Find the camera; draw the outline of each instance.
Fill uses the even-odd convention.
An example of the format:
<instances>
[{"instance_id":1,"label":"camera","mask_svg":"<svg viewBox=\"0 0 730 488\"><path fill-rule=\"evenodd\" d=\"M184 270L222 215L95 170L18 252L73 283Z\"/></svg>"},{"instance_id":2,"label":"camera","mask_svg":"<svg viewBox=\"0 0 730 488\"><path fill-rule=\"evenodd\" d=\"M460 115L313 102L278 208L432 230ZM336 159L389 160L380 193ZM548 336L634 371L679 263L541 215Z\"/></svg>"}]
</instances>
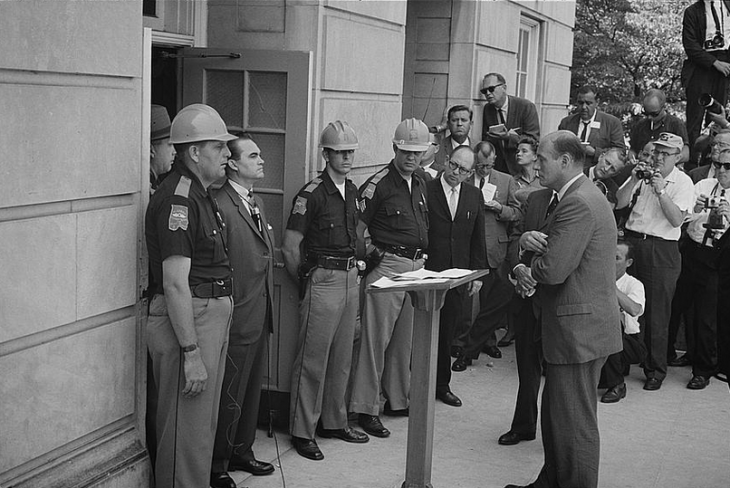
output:
<instances>
[{"instance_id":1,"label":"camera","mask_svg":"<svg viewBox=\"0 0 730 488\"><path fill-rule=\"evenodd\" d=\"M650 169L640 168L636 170L636 175L640 180L644 180L648 185L650 183L652 178L655 173L656 172Z\"/></svg>"},{"instance_id":2,"label":"camera","mask_svg":"<svg viewBox=\"0 0 730 488\"><path fill-rule=\"evenodd\" d=\"M712 95L708 93L704 93L698 98L698 103L709 112L719 114L722 112L722 107L720 103L714 99Z\"/></svg>"},{"instance_id":3,"label":"camera","mask_svg":"<svg viewBox=\"0 0 730 488\"><path fill-rule=\"evenodd\" d=\"M705 209L714 209L719 207L719 201L720 200L715 197L708 197L705 203Z\"/></svg>"},{"instance_id":4,"label":"camera","mask_svg":"<svg viewBox=\"0 0 730 488\"><path fill-rule=\"evenodd\" d=\"M704 49L721 49L724 45L724 36L719 30L711 40L706 40L704 43Z\"/></svg>"}]
</instances>

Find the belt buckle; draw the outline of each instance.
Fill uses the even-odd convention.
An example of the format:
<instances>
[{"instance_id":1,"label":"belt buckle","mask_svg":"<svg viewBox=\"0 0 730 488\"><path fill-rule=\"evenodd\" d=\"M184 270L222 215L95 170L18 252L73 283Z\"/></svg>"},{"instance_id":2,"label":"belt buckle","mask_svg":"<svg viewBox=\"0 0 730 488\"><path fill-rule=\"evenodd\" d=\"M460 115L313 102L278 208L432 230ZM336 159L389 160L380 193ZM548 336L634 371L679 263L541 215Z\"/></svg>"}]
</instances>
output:
<instances>
[{"instance_id":1,"label":"belt buckle","mask_svg":"<svg viewBox=\"0 0 730 488\"><path fill-rule=\"evenodd\" d=\"M351 257L348 257L346 262L346 266L345 271L349 270L354 267L355 263L355 257L353 256L349 256Z\"/></svg>"}]
</instances>

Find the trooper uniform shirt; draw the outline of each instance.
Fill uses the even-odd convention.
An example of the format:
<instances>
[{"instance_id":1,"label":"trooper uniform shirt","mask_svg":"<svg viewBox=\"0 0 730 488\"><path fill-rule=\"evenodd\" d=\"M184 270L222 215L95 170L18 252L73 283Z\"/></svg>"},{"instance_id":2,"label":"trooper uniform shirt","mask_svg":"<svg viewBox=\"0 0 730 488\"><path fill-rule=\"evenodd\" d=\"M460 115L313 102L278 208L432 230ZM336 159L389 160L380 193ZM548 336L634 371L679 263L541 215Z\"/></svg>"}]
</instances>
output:
<instances>
[{"instance_id":1,"label":"trooper uniform shirt","mask_svg":"<svg viewBox=\"0 0 730 488\"><path fill-rule=\"evenodd\" d=\"M357 188L349 179L345 181L345 205L341 204L343 197L327 172L323 171L321 175L302 188L295 199L287 225L288 229L300 232L304 237L303 241L305 253L342 257L349 257L355 255L356 239L356 228L358 219L357 210Z\"/></svg>"},{"instance_id":2,"label":"trooper uniform shirt","mask_svg":"<svg viewBox=\"0 0 730 488\"><path fill-rule=\"evenodd\" d=\"M360 189L360 218L367 224L370 235L375 243L396 246L404 246L424 249L428 248L428 223L427 194L425 182L415 172L412 176L410 190L408 183L398 172L392 160L388 166L368 179Z\"/></svg>"},{"instance_id":3,"label":"trooper uniform shirt","mask_svg":"<svg viewBox=\"0 0 730 488\"><path fill-rule=\"evenodd\" d=\"M159 284L158 289L152 293L162 293L162 262L168 257L178 255L191 258L191 265L189 283L191 287L204 283L231 278L231 271L222 232L224 224L217 210L217 205L199 180L185 165L175 164L171 173L165 179L152 197L146 215L146 235L151 269L155 283Z\"/></svg>"}]
</instances>

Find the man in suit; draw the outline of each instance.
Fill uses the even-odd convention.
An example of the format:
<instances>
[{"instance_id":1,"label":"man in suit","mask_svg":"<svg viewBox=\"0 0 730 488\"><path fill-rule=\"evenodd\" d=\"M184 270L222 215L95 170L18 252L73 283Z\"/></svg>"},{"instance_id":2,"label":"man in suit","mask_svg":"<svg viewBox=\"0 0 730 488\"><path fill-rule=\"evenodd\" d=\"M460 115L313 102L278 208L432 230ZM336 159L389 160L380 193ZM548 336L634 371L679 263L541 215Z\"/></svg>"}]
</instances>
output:
<instances>
[{"instance_id":1,"label":"man in suit","mask_svg":"<svg viewBox=\"0 0 730 488\"><path fill-rule=\"evenodd\" d=\"M728 51L730 44L730 32L726 31L730 25L730 12L726 2L698 0L693 4L685 9L683 18L682 41L687 58L684 62L681 74L681 81L686 91L686 126L691 148L700 134L703 122L704 108L697 103L701 95L709 93L723 107L727 100L728 77L730 73L730 55ZM698 160L693 154L692 162Z\"/></svg>"},{"instance_id":2,"label":"man in suit","mask_svg":"<svg viewBox=\"0 0 730 488\"><path fill-rule=\"evenodd\" d=\"M483 79L480 91L485 97L487 102L483 110L482 140L489 141L494 145L497 152L497 156L495 168L499 171L513 175L518 172L515 156L519 139L524 136L529 136L538 141L540 134L539 121L535 105L531 101L514 96L507 96L507 87L505 78L500 73L488 73Z\"/></svg>"},{"instance_id":3,"label":"man in suit","mask_svg":"<svg viewBox=\"0 0 730 488\"><path fill-rule=\"evenodd\" d=\"M429 250L430 258L426 263L426 269L440 271L452 268L481 269L485 267L484 227L482 198L478 189L464 182L474 172L475 154L468 146L459 146L454 149L441 177L427 183L429 219ZM450 391L450 348L455 328L460 324L465 310L469 310L466 298L478 292L482 285L481 281L477 280L448 291L440 315L440 321L437 368L436 398L447 404L457 407L462 405L461 399Z\"/></svg>"},{"instance_id":4,"label":"man in suit","mask_svg":"<svg viewBox=\"0 0 730 488\"><path fill-rule=\"evenodd\" d=\"M271 463L256 461L253 451L260 399L261 387L265 370L268 336L272 332L273 294L273 244L272 231L267 222L261 200L253 194L253 185L264 178L264 164L259 147L247 134L239 132L236 139L228 143L231 154L226 167L227 181L215 194L225 224L225 234L234 276L234 306L213 455L211 477L211 488L235 488L235 484L227 472L241 470L256 475L267 475L275 470Z\"/></svg>"},{"instance_id":5,"label":"man in suit","mask_svg":"<svg viewBox=\"0 0 730 488\"><path fill-rule=\"evenodd\" d=\"M624 138L622 125L620 120L612 115L597 110L598 101L596 95L596 89L590 86L584 86L579 89L576 99L577 112L562 119L557 130L568 130L579 136L585 152L585 169L596 165L602 150L610 147L625 148Z\"/></svg>"},{"instance_id":6,"label":"man in suit","mask_svg":"<svg viewBox=\"0 0 730 488\"><path fill-rule=\"evenodd\" d=\"M358 248L357 227L358 221L357 187L347 177L353 166L355 150L359 147L357 136L347 122L337 120L329 124L321 133L320 140L325 167L321 174L305 185L297 194L288 220L282 248L287 270L292 277L299 279L301 302L300 306L298 348L292 369L290 411L290 430L294 447L301 456L316 461L325 458L314 438L315 434L325 438L335 438L352 443L364 443L369 441L367 434L348 427L346 391L351 366L359 293L358 267L355 255Z\"/></svg>"},{"instance_id":7,"label":"man in suit","mask_svg":"<svg viewBox=\"0 0 730 488\"><path fill-rule=\"evenodd\" d=\"M537 480L528 486L542 488L596 488L598 484L599 438L597 415L597 389L601 368L610 354L618 352L622 349L615 281L616 225L610 208L604 196L583 174L584 153L579 137L568 131L559 131L548 135L540 142L536 167L542 185L555 191L553 210L547 220L546 232L532 231L524 233L520 239L520 246L525 250L535 253L531 261L530 274L540 289L543 350L547 364L541 415L545 461Z\"/></svg>"},{"instance_id":8,"label":"man in suit","mask_svg":"<svg viewBox=\"0 0 730 488\"><path fill-rule=\"evenodd\" d=\"M494 169L496 154L494 146L490 142L482 141L477 146L477 163L475 176L469 178L468 182L476 186L484 196L484 231L483 238L486 248L487 263L490 273L482 279L484 283L480 291L480 310L472 324L469 316L465 316L466 322L454 344L460 351L452 367L453 371L463 371L478 356L483 347L491 357L500 358L501 353L496 345L495 330L506 322L506 316L513 290L507 278L508 271L505 265L505 258L508 240L508 227L510 223L519 220L521 216L520 206L515 196L516 184L513 178Z\"/></svg>"},{"instance_id":9,"label":"man in suit","mask_svg":"<svg viewBox=\"0 0 730 488\"><path fill-rule=\"evenodd\" d=\"M548 216L547 211L554 191L550 189L539 189L529 194L524 208L523 217L512 228L508 247L507 258L512 273L519 281L515 283L517 292L513 297L513 305L514 312L511 325L514 329L515 348L518 376L518 389L512 423L509 431L498 438L499 445L515 445L522 441L534 440L536 436L538 409L538 396L542 375L543 354L539 322L540 316L539 289L535 289L536 282L531 278L530 268L532 253L519 253L519 243L522 233L530 231L544 231ZM520 287L520 283L527 284L526 288Z\"/></svg>"},{"instance_id":10,"label":"man in suit","mask_svg":"<svg viewBox=\"0 0 730 488\"><path fill-rule=\"evenodd\" d=\"M435 154L435 165L437 170L444 170L454 149L462 145L469 147L474 147L469 135L473 117L473 111L468 107L464 105L455 105L450 108L447 113L447 126L451 135L443 137L440 145L441 149Z\"/></svg>"}]
</instances>

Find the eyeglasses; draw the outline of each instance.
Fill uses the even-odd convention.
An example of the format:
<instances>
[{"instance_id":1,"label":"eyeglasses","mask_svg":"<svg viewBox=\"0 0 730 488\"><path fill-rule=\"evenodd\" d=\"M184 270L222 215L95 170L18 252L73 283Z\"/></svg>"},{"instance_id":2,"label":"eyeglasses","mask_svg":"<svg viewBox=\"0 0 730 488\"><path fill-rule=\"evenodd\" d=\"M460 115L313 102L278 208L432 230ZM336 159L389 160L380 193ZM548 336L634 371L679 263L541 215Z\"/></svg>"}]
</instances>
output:
<instances>
[{"instance_id":1,"label":"eyeglasses","mask_svg":"<svg viewBox=\"0 0 730 488\"><path fill-rule=\"evenodd\" d=\"M470 174L473 170L465 168L454 161L450 159L448 162L449 168L453 171L457 171L458 169L458 173L462 175L466 175Z\"/></svg>"},{"instance_id":2,"label":"eyeglasses","mask_svg":"<svg viewBox=\"0 0 730 488\"><path fill-rule=\"evenodd\" d=\"M493 86L489 86L481 89L480 92L485 95L488 93L494 93L494 92L498 87L506 85L504 84L506 83L501 83Z\"/></svg>"},{"instance_id":3,"label":"eyeglasses","mask_svg":"<svg viewBox=\"0 0 730 488\"><path fill-rule=\"evenodd\" d=\"M674 152L670 153L665 151L661 151L653 150L652 153L654 157L660 157L664 158L677 155L681 153L679 152Z\"/></svg>"},{"instance_id":4,"label":"eyeglasses","mask_svg":"<svg viewBox=\"0 0 730 488\"><path fill-rule=\"evenodd\" d=\"M724 163L713 161L712 164L715 168L719 170L721 168L722 168L726 171L730 171L730 163Z\"/></svg>"}]
</instances>

